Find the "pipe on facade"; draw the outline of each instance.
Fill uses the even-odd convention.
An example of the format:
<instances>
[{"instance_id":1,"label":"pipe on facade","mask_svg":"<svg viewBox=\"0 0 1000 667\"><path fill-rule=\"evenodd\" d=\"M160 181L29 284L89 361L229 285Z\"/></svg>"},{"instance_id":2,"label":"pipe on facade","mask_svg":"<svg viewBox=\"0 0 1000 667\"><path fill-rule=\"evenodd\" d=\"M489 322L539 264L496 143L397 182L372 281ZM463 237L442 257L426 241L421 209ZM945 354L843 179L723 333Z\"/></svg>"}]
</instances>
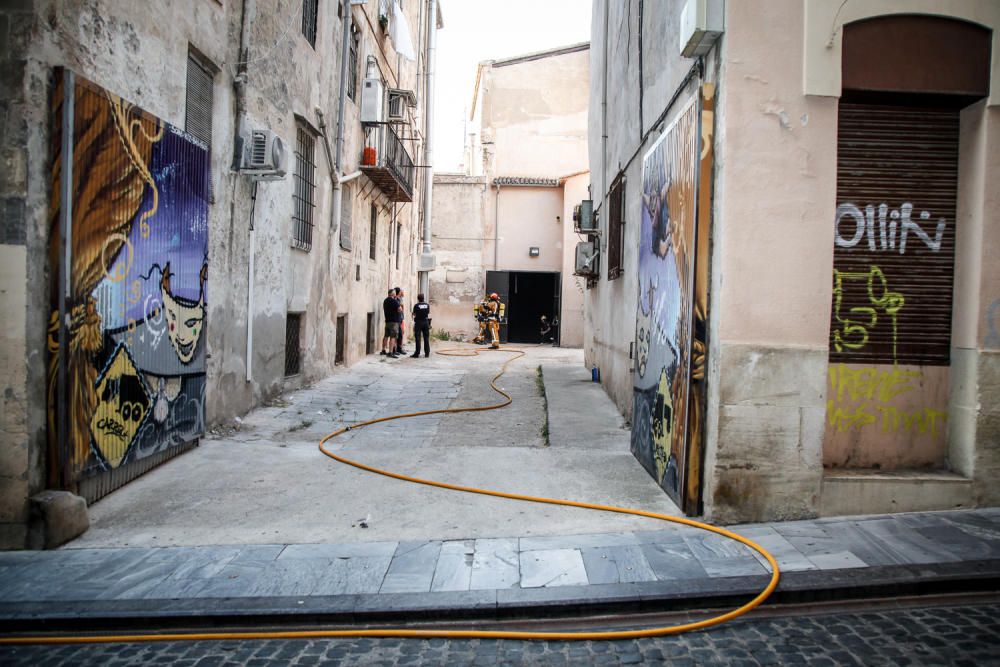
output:
<instances>
[{"instance_id":1,"label":"pipe on facade","mask_svg":"<svg viewBox=\"0 0 1000 667\"><path fill-rule=\"evenodd\" d=\"M604 5L602 77L602 139L601 172L602 180L601 207L608 192L607 173L607 158L608 130L607 123L607 99L608 49L608 32L609 8L610 0L605 0Z\"/></svg>"},{"instance_id":2,"label":"pipe on facade","mask_svg":"<svg viewBox=\"0 0 1000 667\"><path fill-rule=\"evenodd\" d=\"M234 147L241 147L240 139L245 129L247 106L246 102L248 75L250 27L251 19L255 12L255 0L242 0L239 51L239 60L234 78L236 113ZM255 265L255 252L256 240L253 220L256 206L257 182L253 184L249 225L248 244L249 259L248 264L247 324L246 339L246 382L252 382L254 299ZM241 165L242 156L234 151L234 169L238 170ZM231 207L231 217L235 210L235 182Z\"/></svg>"},{"instance_id":3,"label":"pipe on facade","mask_svg":"<svg viewBox=\"0 0 1000 667\"><path fill-rule=\"evenodd\" d=\"M437 0L429 0L425 65L426 69L425 116L426 127L423 162L426 167L424 197L423 238L421 256L430 256L432 247L433 160L434 86L434 76L436 53L437 11ZM419 292L429 296L429 270L420 270L419 275Z\"/></svg>"},{"instance_id":4,"label":"pipe on facade","mask_svg":"<svg viewBox=\"0 0 1000 667\"><path fill-rule=\"evenodd\" d=\"M493 239L494 245L494 271L498 270L498 247L500 218L499 217L499 206L501 186L497 183L493 183L497 191L495 202L494 231L494 235Z\"/></svg>"},{"instance_id":5,"label":"pipe on facade","mask_svg":"<svg viewBox=\"0 0 1000 667\"><path fill-rule=\"evenodd\" d=\"M331 229L331 234L336 233L339 229L342 217L342 184L346 181L341 176L343 166L344 124L346 111L349 51L352 19L350 0L342 0L342 42L336 145L336 154L333 172L333 187Z\"/></svg>"}]
</instances>

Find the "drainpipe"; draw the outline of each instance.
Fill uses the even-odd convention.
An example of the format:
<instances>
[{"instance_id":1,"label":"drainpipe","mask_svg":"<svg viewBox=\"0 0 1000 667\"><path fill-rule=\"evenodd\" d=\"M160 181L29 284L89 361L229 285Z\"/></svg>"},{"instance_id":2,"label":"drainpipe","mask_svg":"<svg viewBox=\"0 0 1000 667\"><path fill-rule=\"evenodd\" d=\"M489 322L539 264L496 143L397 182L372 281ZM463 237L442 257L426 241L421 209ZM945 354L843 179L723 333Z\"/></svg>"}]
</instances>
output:
<instances>
[{"instance_id":1,"label":"drainpipe","mask_svg":"<svg viewBox=\"0 0 1000 667\"><path fill-rule=\"evenodd\" d=\"M609 8L610 0L604 0L603 50L602 77L602 151L601 164L602 176L601 209L608 191L607 174L607 163L608 125L607 116L608 84L607 80L608 68L608 32Z\"/></svg>"},{"instance_id":2,"label":"drainpipe","mask_svg":"<svg viewBox=\"0 0 1000 667\"><path fill-rule=\"evenodd\" d=\"M332 171L333 187L331 226L331 235L339 231L342 215L342 184L348 179L342 178L344 135L344 123L346 112L349 53L351 34L352 17L350 0L342 0L343 9L341 62L336 144L336 154L334 167ZM360 171L350 176L354 178L360 175Z\"/></svg>"},{"instance_id":3,"label":"drainpipe","mask_svg":"<svg viewBox=\"0 0 1000 667\"><path fill-rule=\"evenodd\" d=\"M423 241L420 266L419 279L419 292L424 293L429 300L429 275L432 265L431 245L432 231L433 163L433 134L434 112L434 74L436 54L437 0L429 0L428 28L426 54L426 78L425 108L426 136L424 147L424 165L426 165L426 175L424 197Z\"/></svg>"},{"instance_id":4,"label":"drainpipe","mask_svg":"<svg viewBox=\"0 0 1000 667\"><path fill-rule=\"evenodd\" d=\"M234 80L236 111L236 121L234 146L242 146L240 139L245 129L247 106L246 98L247 94L250 25L255 13L255 0L243 0L241 11L241 22L238 58L239 62ZM246 382L252 382L253 338L255 263L255 253L256 239L253 220L256 204L257 182L253 186L248 239L249 256L248 267L247 319L246 342ZM233 170L239 170L242 156L234 153ZM231 218L235 213L235 195L231 204Z\"/></svg>"},{"instance_id":5,"label":"drainpipe","mask_svg":"<svg viewBox=\"0 0 1000 667\"><path fill-rule=\"evenodd\" d=\"M494 183L497 191L495 202L494 238L494 271L498 270L498 243L499 235L498 233L500 221L499 215L500 187L499 183Z\"/></svg>"}]
</instances>

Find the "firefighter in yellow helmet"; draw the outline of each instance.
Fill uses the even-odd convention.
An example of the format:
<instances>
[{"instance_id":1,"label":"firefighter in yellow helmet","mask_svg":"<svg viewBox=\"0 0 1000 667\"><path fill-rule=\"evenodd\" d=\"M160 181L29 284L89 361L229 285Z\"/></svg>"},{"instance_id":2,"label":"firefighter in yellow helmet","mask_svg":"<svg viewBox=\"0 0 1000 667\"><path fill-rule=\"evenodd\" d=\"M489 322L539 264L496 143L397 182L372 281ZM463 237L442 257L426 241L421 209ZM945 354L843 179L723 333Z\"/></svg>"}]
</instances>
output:
<instances>
[{"instance_id":1,"label":"firefighter in yellow helmet","mask_svg":"<svg viewBox=\"0 0 1000 667\"><path fill-rule=\"evenodd\" d=\"M495 349L500 347L500 332L499 330L500 322L504 315L504 305L500 302L498 294L494 292L490 294L486 304L486 321L491 340L490 347Z\"/></svg>"},{"instance_id":2,"label":"firefighter in yellow helmet","mask_svg":"<svg viewBox=\"0 0 1000 667\"><path fill-rule=\"evenodd\" d=\"M500 342L499 324L504 315L505 307L500 301L498 294L494 292L474 307L476 318L480 326L479 334L472 341L478 344L485 344L487 332L490 338L490 347L494 349L499 348Z\"/></svg>"}]
</instances>

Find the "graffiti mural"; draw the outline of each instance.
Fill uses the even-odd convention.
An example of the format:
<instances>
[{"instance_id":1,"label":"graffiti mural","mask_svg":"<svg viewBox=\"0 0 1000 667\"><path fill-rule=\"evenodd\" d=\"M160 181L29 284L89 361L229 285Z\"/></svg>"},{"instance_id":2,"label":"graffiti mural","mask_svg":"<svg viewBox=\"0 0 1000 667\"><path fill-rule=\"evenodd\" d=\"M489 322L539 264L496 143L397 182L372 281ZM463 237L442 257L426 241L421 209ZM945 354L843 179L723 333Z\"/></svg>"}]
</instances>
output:
<instances>
[{"instance_id":1,"label":"graffiti mural","mask_svg":"<svg viewBox=\"0 0 1000 667\"><path fill-rule=\"evenodd\" d=\"M66 283L66 346L60 347L59 280L53 280L49 334L49 406L50 475L66 485L193 441L203 434L209 171L209 156L205 145L89 81L76 77L70 90L61 72L54 97L52 190L54 203L50 214L50 264ZM60 226L60 170L71 168L71 233L63 256ZM63 164L61 131L67 95L73 95L71 165ZM65 373L65 394L59 395L60 361ZM57 423L61 409L66 423Z\"/></svg>"},{"instance_id":2,"label":"graffiti mural","mask_svg":"<svg viewBox=\"0 0 1000 667\"><path fill-rule=\"evenodd\" d=\"M698 105L692 100L643 158L640 247L639 252L639 290L635 335L637 355L633 377L633 425L631 435L631 452L679 506L684 506L689 439L690 384L692 377L692 348L697 178L699 156Z\"/></svg>"}]
</instances>

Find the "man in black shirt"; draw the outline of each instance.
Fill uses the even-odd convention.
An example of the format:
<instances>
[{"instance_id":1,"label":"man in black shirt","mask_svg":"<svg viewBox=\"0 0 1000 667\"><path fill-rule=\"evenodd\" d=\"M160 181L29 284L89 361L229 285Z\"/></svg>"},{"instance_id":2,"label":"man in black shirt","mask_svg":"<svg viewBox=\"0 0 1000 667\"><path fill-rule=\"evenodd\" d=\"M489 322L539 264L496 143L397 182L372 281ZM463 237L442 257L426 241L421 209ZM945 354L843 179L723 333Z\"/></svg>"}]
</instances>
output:
<instances>
[{"instance_id":1,"label":"man in black shirt","mask_svg":"<svg viewBox=\"0 0 1000 667\"><path fill-rule=\"evenodd\" d=\"M387 296L382 302L385 324L384 335L382 345L381 355L396 358L400 356L395 353L396 340L399 332L399 322L402 317L401 307L399 302L395 297L395 289L390 289Z\"/></svg>"},{"instance_id":2,"label":"man in black shirt","mask_svg":"<svg viewBox=\"0 0 1000 667\"><path fill-rule=\"evenodd\" d=\"M405 310L403 306L404 292L400 287L395 287L395 297L399 306L399 316L398 320L399 324L399 329L397 336L395 347L395 351L397 355L402 355L406 353L403 347L405 328Z\"/></svg>"},{"instance_id":3,"label":"man in black shirt","mask_svg":"<svg viewBox=\"0 0 1000 667\"><path fill-rule=\"evenodd\" d=\"M421 337L423 337L424 354L425 358L429 356L430 352L429 348L430 316L430 306L425 301L425 297L422 293L417 295L417 302L413 307L412 312L414 323L415 351L412 357L417 358L420 356Z\"/></svg>"}]
</instances>

